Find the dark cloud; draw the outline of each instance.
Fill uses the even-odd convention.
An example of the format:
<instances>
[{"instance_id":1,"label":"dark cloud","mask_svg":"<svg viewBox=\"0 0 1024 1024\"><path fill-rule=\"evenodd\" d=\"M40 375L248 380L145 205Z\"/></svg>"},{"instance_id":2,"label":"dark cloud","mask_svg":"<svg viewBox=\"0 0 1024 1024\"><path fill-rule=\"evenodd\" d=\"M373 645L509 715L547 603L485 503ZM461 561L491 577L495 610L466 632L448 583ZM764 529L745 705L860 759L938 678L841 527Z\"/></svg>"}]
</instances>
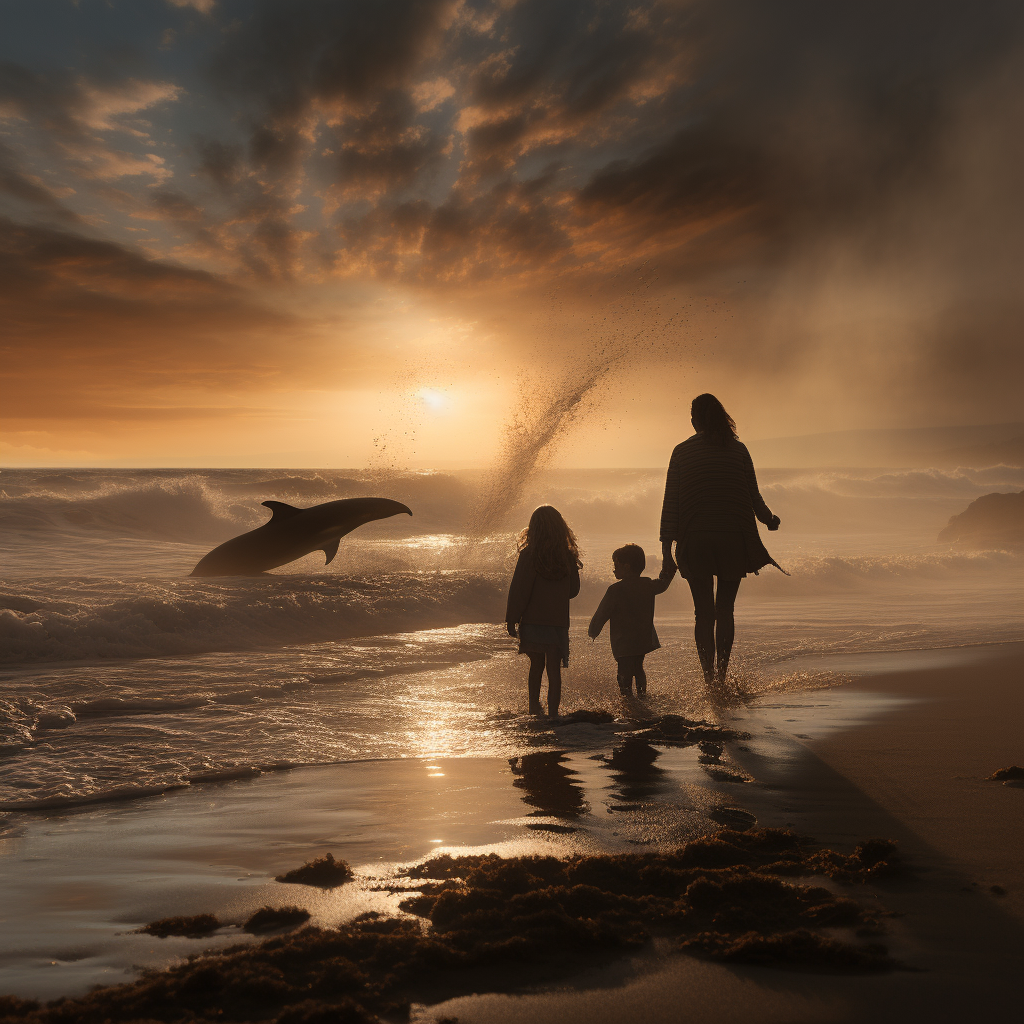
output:
<instances>
[{"instance_id":1,"label":"dark cloud","mask_svg":"<svg viewBox=\"0 0 1024 1024\"><path fill-rule=\"evenodd\" d=\"M194 147L200 158L199 170L223 190L228 190L238 183L243 171L243 146L238 143L226 143L220 140L199 138L195 142Z\"/></svg>"},{"instance_id":2,"label":"dark cloud","mask_svg":"<svg viewBox=\"0 0 1024 1024\"><path fill-rule=\"evenodd\" d=\"M27 205L31 209L70 223L79 221L79 216L66 207L60 199L39 177L28 172L21 161L10 147L0 141L0 193Z\"/></svg>"},{"instance_id":3,"label":"dark cloud","mask_svg":"<svg viewBox=\"0 0 1024 1024\"><path fill-rule=\"evenodd\" d=\"M235 198L234 218L252 227L238 250L249 269L272 275L298 272L303 242L289 227L296 189L319 191L341 225L333 265L423 281L519 273L527 263L543 274L572 247L585 273L599 261L602 234L610 239L608 257L619 260L630 243L641 257L655 237L660 259L684 276L703 260L777 261L805 246L874 224L888 232L894 207L936 178L961 97L1021 44L1021 9L1003 0L984 0L968 9L951 2L816 4L809 0L616 3L552 0L462 5L436 0L336 3L322 0L225 8L224 19L240 17L213 60L213 78L238 107L248 146L209 140L200 144L202 171ZM325 225L311 244L319 259L335 243ZM525 201L526 191L551 167L540 195ZM444 99L423 102L433 83L445 83Z\"/></svg>"},{"instance_id":4,"label":"dark cloud","mask_svg":"<svg viewBox=\"0 0 1024 1024\"><path fill-rule=\"evenodd\" d=\"M245 5L251 16L233 33L215 60L214 74L220 85L254 106L259 118L288 123L305 113L313 102L340 101L374 104L381 89L390 88L406 80L414 65L437 41L459 6L452 0L349 0L345 4L332 0L266 0L256 5Z\"/></svg>"},{"instance_id":5,"label":"dark cloud","mask_svg":"<svg viewBox=\"0 0 1024 1024\"><path fill-rule=\"evenodd\" d=\"M1012 296L1024 265L1021 181L1024 9L1018 0L900 0L822 3L817 0L472 0L221 0L190 30L205 39L202 137L180 143L179 162L138 203L243 278L281 280L326 274L397 281L452 294L463 285L506 290L572 281L578 297L603 286L623 264L657 263L662 286L726 291L738 280L754 280L742 302L747 334L719 341L715 356L738 366L793 368L807 352L850 345L844 332L871 295L903 332L880 332L871 366L900 347L904 367L946 395L979 345L978 379L1011 359L1024 314ZM86 174L115 174L130 158L88 148L116 118L156 109L173 87L137 64L131 80L85 80L68 70L47 74L10 64L0 67L0 101L9 115L39 128ZM0 164L0 183L17 201L41 209L58 201L28 164ZM750 338L773 317L785 337ZM223 290L210 302L247 313ZM223 287L196 280L196 296Z\"/></svg>"}]
</instances>

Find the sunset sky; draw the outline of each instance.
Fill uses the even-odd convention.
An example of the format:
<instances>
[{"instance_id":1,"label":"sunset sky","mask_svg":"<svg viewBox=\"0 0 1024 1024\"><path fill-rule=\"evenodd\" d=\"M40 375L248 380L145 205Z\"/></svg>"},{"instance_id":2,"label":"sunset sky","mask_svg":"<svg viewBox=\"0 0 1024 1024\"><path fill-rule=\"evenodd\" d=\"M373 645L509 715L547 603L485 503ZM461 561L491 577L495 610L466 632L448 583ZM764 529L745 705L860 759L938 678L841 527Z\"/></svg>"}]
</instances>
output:
<instances>
[{"instance_id":1,"label":"sunset sky","mask_svg":"<svg viewBox=\"0 0 1024 1024\"><path fill-rule=\"evenodd\" d=\"M658 466L687 431L688 399L706 389L720 395L748 439L840 429L993 423L1024 418L1024 5L1006 0L801 0L589 0L0 0L0 288L3 373L1 465L487 465L510 424L530 422L566 394L587 393L557 457L574 465Z\"/></svg>"}]
</instances>

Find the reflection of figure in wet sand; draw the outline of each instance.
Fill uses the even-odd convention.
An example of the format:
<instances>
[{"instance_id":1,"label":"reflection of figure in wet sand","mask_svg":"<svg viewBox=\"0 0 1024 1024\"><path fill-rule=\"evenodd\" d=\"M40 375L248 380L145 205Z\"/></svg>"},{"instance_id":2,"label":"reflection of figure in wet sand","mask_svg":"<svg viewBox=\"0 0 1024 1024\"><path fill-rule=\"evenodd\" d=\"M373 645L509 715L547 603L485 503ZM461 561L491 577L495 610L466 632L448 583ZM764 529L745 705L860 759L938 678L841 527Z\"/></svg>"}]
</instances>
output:
<instances>
[{"instance_id":1,"label":"reflection of figure in wet sand","mask_svg":"<svg viewBox=\"0 0 1024 1024\"><path fill-rule=\"evenodd\" d=\"M746 448L737 437L735 423L715 396L706 393L692 400L691 421L696 434L674 448L668 469L660 531L663 548L662 578L671 579L677 567L690 586L695 612L695 643L706 683L725 681L734 636L734 603L742 578L770 564L780 568L762 544L754 517L773 531L779 529L780 518L772 513L759 493L754 466Z\"/></svg>"},{"instance_id":2,"label":"reflection of figure in wet sand","mask_svg":"<svg viewBox=\"0 0 1024 1024\"><path fill-rule=\"evenodd\" d=\"M571 819L576 819L589 810L582 788L575 783L572 778L576 773L562 763L565 759L564 753L556 751L526 754L519 758L510 758L509 763L515 778L513 785L517 788L525 791L522 800L536 809L530 814Z\"/></svg>"},{"instance_id":3,"label":"reflection of figure in wet sand","mask_svg":"<svg viewBox=\"0 0 1024 1024\"><path fill-rule=\"evenodd\" d=\"M653 799L664 787L665 771L655 764L659 754L658 750L641 737L626 736L604 761L611 770L619 800L629 803Z\"/></svg>"}]
</instances>

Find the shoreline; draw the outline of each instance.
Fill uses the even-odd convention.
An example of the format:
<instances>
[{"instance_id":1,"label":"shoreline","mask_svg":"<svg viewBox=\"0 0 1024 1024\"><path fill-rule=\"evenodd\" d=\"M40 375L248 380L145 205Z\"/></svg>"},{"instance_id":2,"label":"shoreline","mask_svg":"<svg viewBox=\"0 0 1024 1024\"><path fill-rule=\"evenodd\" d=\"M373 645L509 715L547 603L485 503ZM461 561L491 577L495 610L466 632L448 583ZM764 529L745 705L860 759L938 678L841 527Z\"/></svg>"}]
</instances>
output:
<instances>
[{"instance_id":1,"label":"shoreline","mask_svg":"<svg viewBox=\"0 0 1024 1024\"><path fill-rule=\"evenodd\" d=\"M1024 863L1012 848L1017 832L1005 827L1023 795L982 779L993 770L1024 759L1015 718L995 714L1024 663L1024 642L943 649L946 665L926 664L937 649L833 656L867 663L861 675L833 689L767 695L747 708L723 709L722 725L752 730L752 740L728 742L728 763L753 781L733 782L710 776L697 747L663 748L630 766L584 747L548 759L531 785L501 758L399 759L293 769L249 780L186 789L146 801L28 815L3 842L11 886L22 893L22 903L4 916L17 938L0 949L0 992L44 997L131 979L124 972L137 964L161 966L189 953L238 941L237 931L199 941L131 936L130 929L162 916L213 911L233 920L266 901L308 904L315 923L331 925L364 909L395 910L385 897L362 890L325 895L270 881L273 875L329 851L359 867L411 862L437 851L584 853L678 843L722 827L707 815L717 809L746 811L762 826L789 827L843 851L874 834L894 837L921 872L917 880L881 893L881 902L908 915L893 923L888 941L897 957L930 968L928 974L850 979L731 967L674 956L660 969L657 950L641 957L640 975L623 965L613 971L617 986L596 998L582 975L571 984L573 1012L599 1022L641 999L652 1020L679 1020L680 985L696 986L708 997L691 999L694 1021L720 997L737 1001L735 1018L771 1021L846 1021L868 1012L860 999L885 991L894 1019L913 1019L912 1006L933 1002L935 1020L960 1000L966 1013L968 990L981 986L991 1000L1003 999L1014 971L1004 950L1020 949ZM551 1021L568 1012L566 992L465 997L417 1013L424 1022L449 1013L464 1021ZM990 684L983 699L978 685L964 689L964 675L983 670ZM948 781L949 757L973 771ZM905 663L896 671L872 671L893 655ZM959 753L953 722L974 746ZM944 735L948 757L927 754ZM1008 890L1002 898L985 892L994 883ZM121 850L121 868L110 858L113 846Z\"/></svg>"}]
</instances>

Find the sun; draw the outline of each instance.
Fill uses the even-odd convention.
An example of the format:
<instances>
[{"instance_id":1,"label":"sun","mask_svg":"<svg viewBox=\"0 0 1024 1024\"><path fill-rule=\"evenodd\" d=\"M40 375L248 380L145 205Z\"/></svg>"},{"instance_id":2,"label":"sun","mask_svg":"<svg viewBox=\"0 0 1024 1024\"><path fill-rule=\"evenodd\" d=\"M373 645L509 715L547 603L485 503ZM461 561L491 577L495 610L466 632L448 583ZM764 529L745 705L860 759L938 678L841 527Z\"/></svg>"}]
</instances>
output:
<instances>
[{"instance_id":1,"label":"sun","mask_svg":"<svg viewBox=\"0 0 1024 1024\"><path fill-rule=\"evenodd\" d=\"M446 410L451 406L451 401L447 394L443 391L435 388L423 387L416 392L416 395L427 408L434 412L441 412Z\"/></svg>"}]
</instances>

